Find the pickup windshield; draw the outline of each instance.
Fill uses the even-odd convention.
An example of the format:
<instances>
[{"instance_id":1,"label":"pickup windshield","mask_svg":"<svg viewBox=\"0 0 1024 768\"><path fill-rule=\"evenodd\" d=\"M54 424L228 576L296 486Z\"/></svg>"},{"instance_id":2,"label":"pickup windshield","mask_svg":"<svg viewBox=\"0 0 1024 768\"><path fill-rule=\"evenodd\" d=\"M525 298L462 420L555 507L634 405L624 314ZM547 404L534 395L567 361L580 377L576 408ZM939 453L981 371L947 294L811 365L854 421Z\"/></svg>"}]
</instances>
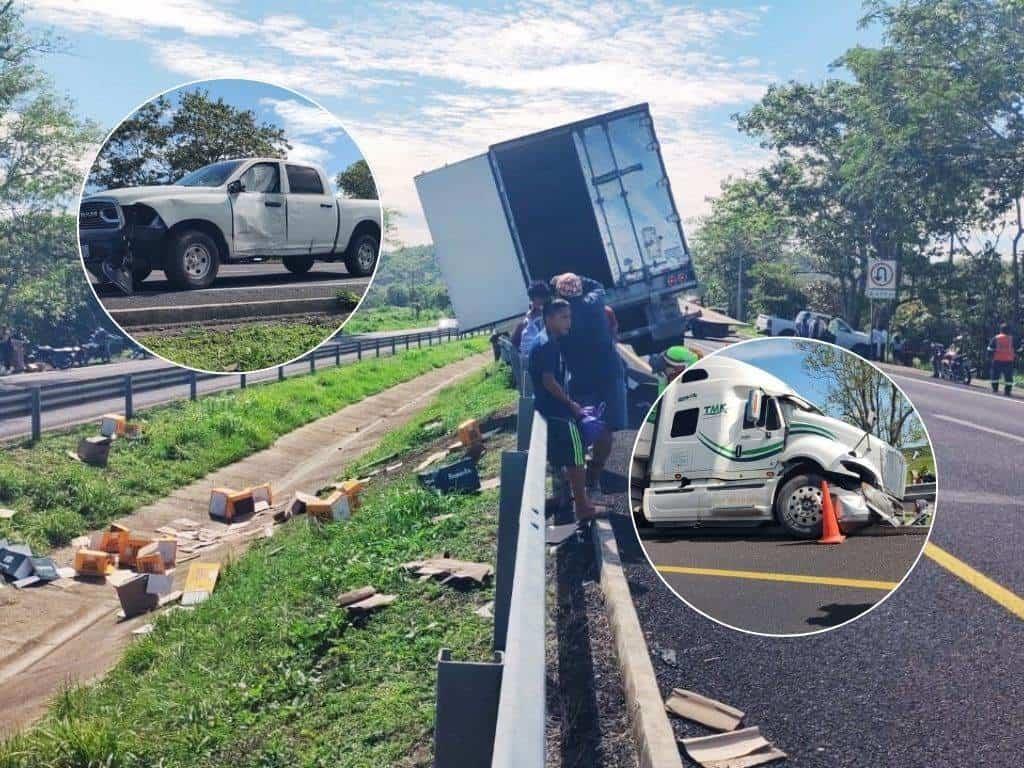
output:
<instances>
[{"instance_id":1,"label":"pickup windshield","mask_svg":"<svg viewBox=\"0 0 1024 768\"><path fill-rule=\"evenodd\" d=\"M241 164L242 160L231 160L211 164L200 168L186 175L174 183L177 185L199 187L216 187L222 185Z\"/></svg>"}]
</instances>

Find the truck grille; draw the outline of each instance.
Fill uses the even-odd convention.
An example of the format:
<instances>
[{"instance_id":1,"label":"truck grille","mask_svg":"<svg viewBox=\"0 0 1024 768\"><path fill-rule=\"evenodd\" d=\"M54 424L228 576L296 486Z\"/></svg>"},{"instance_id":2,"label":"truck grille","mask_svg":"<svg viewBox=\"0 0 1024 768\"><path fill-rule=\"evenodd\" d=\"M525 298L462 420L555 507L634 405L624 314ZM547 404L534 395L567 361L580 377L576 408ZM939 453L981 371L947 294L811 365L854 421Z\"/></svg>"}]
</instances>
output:
<instances>
[{"instance_id":1,"label":"truck grille","mask_svg":"<svg viewBox=\"0 0 1024 768\"><path fill-rule=\"evenodd\" d=\"M888 449L885 453L882 479L885 490L897 498L902 499L905 493L906 475L906 463L904 457L898 450Z\"/></svg>"},{"instance_id":2,"label":"truck grille","mask_svg":"<svg viewBox=\"0 0 1024 768\"><path fill-rule=\"evenodd\" d=\"M118 229L121 225L121 219L116 203L108 201L86 201L81 204L79 215L79 229Z\"/></svg>"}]
</instances>

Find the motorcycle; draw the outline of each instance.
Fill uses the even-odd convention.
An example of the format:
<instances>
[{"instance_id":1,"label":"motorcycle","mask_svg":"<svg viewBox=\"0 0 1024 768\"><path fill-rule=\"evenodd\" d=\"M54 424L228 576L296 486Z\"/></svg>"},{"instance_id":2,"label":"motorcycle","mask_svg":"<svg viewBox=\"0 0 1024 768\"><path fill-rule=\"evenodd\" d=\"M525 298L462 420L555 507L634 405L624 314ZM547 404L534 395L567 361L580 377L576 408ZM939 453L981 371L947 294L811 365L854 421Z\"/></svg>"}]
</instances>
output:
<instances>
[{"instance_id":1,"label":"motorcycle","mask_svg":"<svg viewBox=\"0 0 1024 768\"><path fill-rule=\"evenodd\" d=\"M967 385L971 383L973 375L976 373L976 369L970 365L970 361L962 353L956 353L951 356L946 356L947 348L940 344L932 344L932 359L933 377Z\"/></svg>"},{"instance_id":2,"label":"motorcycle","mask_svg":"<svg viewBox=\"0 0 1024 768\"><path fill-rule=\"evenodd\" d=\"M32 345L28 357L28 363L43 363L58 369L67 369L75 365L82 365L84 352L81 346L58 347L56 348L49 345Z\"/></svg>"}]
</instances>

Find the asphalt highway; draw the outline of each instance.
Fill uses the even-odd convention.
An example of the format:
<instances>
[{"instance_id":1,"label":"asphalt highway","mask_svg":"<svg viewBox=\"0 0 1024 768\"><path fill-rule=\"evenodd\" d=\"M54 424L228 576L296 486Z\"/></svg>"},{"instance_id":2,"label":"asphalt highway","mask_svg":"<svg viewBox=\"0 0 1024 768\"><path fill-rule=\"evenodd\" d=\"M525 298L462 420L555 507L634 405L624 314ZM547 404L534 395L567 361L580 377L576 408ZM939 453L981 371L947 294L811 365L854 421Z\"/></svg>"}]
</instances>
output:
<instances>
[{"instance_id":1,"label":"asphalt highway","mask_svg":"<svg viewBox=\"0 0 1024 768\"><path fill-rule=\"evenodd\" d=\"M894 376L920 411L932 439L938 466L938 500L931 541L902 586L874 609L844 627L808 637L779 639L741 633L709 620L677 599L643 557L623 492L616 493L613 520L639 616L663 695L676 686L716 698L746 711L745 724L758 725L767 738L790 755L787 766L925 768L1019 765L1024 751L1024 579L1024 475L1019 469L1024 442L1024 400L1006 398L900 371ZM633 432L618 434L608 476L623 491ZM708 735L705 728L677 719L672 723L678 736Z\"/></svg>"}]
</instances>

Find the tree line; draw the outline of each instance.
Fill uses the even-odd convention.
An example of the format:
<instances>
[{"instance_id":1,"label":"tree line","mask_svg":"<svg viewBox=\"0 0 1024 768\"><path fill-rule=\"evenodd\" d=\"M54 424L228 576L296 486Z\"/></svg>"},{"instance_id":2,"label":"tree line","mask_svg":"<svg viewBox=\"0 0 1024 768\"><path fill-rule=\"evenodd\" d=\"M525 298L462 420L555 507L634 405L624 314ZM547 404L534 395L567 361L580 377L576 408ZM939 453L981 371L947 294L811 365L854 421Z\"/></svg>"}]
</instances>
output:
<instances>
[{"instance_id":1,"label":"tree line","mask_svg":"<svg viewBox=\"0 0 1024 768\"><path fill-rule=\"evenodd\" d=\"M739 131L756 139L771 154L768 164L758 171L725 181L693 239L695 257L711 303L728 305L733 312L772 312L790 316L804 306L841 315L858 327L874 321L902 331L911 343L965 336L968 349L978 355L1000 321L1021 328L1020 259L1024 239L1024 0L867 0L860 24L880 26L883 40L878 47L857 46L841 54L833 64L833 75L819 83L789 82L772 85L756 105L734 118ZM896 300L875 305L875 317L864 294L868 262L871 257L895 260L897 268ZM1008 263L1000 257L1000 249L1009 251Z\"/></svg>"}]
</instances>

